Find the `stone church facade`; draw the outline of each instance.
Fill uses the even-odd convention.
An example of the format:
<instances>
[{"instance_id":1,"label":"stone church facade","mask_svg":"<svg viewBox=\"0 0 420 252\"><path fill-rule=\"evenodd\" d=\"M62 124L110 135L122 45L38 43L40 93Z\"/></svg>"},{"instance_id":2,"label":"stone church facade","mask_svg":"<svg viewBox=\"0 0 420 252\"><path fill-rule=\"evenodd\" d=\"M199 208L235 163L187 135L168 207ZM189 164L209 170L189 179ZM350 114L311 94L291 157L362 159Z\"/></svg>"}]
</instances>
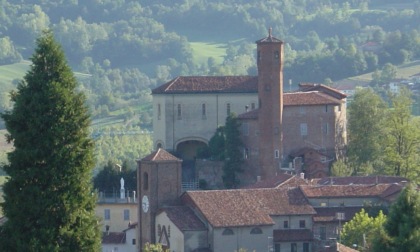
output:
<instances>
[{"instance_id":1,"label":"stone church facade","mask_svg":"<svg viewBox=\"0 0 420 252\"><path fill-rule=\"evenodd\" d=\"M155 149L164 148L184 160L194 160L198 149L206 146L218 127L224 125L227 116L234 112L242 122L242 138L245 145L243 149L245 162L244 166L255 179L259 177L266 178L287 171L298 173L302 172L309 178L328 176L330 163L341 154L346 143L346 95L336 90L320 84L301 84L298 91L283 93L283 42L272 36L270 31L268 37L257 41L257 56L258 76L180 76L152 90L154 115L153 120L154 129L153 140Z\"/></svg>"}]
</instances>

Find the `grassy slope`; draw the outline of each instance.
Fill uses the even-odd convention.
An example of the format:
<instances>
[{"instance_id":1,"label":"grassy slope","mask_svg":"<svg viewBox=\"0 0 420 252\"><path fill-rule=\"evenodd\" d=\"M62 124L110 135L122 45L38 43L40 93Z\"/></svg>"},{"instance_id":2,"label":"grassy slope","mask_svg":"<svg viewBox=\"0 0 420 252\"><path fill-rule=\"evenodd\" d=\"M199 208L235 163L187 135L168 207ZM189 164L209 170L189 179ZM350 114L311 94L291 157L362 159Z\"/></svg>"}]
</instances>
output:
<instances>
[{"instance_id":1,"label":"grassy slope","mask_svg":"<svg viewBox=\"0 0 420 252\"><path fill-rule=\"evenodd\" d=\"M407 63L398 67L397 78L408 78L413 75L420 73L420 60L419 60L408 63ZM371 81L372 79L372 73L369 73L357 76L355 76L348 79L356 80Z\"/></svg>"},{"instance_id":2,"label":"grassy slope","mask_svg":"<svg viewBox=\"0 0 420 252\"><path fill-rule=\"evenodd\" d=\"M209 57L213 57L216 61L217 64L221 64L226 53L226 44L219 43L197 42L191 42L190 45L193 51L193 59L195 63L200 65L204 63L207 63L207 61Z\"/></svg>"}]
</instances>

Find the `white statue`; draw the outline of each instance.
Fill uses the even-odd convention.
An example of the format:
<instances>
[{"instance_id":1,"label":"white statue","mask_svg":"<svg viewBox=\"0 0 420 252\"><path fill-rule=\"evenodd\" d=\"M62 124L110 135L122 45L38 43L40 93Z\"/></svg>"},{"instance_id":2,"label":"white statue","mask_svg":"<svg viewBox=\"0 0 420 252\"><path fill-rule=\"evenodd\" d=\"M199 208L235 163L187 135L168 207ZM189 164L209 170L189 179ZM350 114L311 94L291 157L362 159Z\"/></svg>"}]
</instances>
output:
<instances>
[{"instance_id":1,"label":"white statue","mask_svg":"<svg viewBox=\"0 0 420 252\"><path fill-rule=\"evenodd\" d=\"M124 180L122 177L120 181L121 187L121 189L124 190Z\"/></svg>"}]
</instances>

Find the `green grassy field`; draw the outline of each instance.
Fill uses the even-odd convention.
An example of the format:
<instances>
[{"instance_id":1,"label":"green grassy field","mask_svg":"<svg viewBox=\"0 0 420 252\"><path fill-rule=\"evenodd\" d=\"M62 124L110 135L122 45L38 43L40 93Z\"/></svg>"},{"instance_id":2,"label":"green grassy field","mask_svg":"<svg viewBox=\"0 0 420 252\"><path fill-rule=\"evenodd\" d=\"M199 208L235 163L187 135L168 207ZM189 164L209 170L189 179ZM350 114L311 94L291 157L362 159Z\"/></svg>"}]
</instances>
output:
<instances>
[{"instance_id":1,"label":"green grassy field","mask_svg":"<svg viewBox=\"0 0 420 252\"><path fill-rule=\"evenodd\" d=\"M23 62L8 65L4 65L0 66L0 82L10 82L14 80L15 79L21 79L29 68L30 64L30 61L21 61Z\"/></svg>"},{"instance_id":2,"label":"green grassy field","mask_svg":"<svg viewBox=\"0 0 420 252\"><path fill-rule=\"evenodd\" d=\"M193 52L193 59L196 64L201 64L206 63L209 57L213 57L216 61L217 64L221 64L223 62L223 58L226 54L226 44L218 43L196 42L191 42L190 44L192 48Z\"/></svg>"},{"instance_id":3,"label":"green grassy field","mask_svg":"<svg viewBox=\"0 0 420 252\"><path fill-rule=\"evenodd\" d=\"M413 75L420 73L420 60L418 60L408 63L407 63L398 67L397 72L397 78L408 78ZM356 76L350 78L348 79L354 80L372 81L372 71L371 73L367 73L362 75Z\"/></svg>"}]
</instances>

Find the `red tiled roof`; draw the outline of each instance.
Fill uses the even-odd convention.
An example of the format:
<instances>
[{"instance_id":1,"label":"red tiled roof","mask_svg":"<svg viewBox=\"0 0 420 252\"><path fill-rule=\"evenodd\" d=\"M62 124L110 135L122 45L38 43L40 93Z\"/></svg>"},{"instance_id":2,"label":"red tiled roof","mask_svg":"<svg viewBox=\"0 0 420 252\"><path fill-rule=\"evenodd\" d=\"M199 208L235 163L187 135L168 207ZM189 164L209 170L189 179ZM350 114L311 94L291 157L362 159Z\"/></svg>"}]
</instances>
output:
<instances>
[{"instance_id":1,"label":"red tiled roof","mask_svg":"<svg viewBox=\"0 0 420 252\"><path fill-rule=\"evenodd\" d=\"M102 238L102 244L124 244L126 241L126 233L124 232L104 232Z\"/></svg>"},{"instance_id":2,"label":"red tiled roof","mask_svg":"<svg viewBox=\"0 0 420 252\"><path fill-rule=\"evenodd\" d=\"M314 186L300 186L301 190L307 198L314 198L335 197L381 197L382 193L383 193L392 185L388 184L378 184L376 185L336 185ZM400 190L403 188L400 186Z\"/></svg>"},{"instance_id":3,"label":"red tiled roof","mask_svg":"<svg viewBox=\"0 0 420 252\"><path fill-rule=\"evenodd\" d=\"M171 154L165 150L161 148L157 149L159 150L153 152L142 159L141 161L181 161L183 160L179 159Z\"/></svg>"},{"instance_id":4,"label":"red tiled roof","mask_svg":"<svg viewBox=\"0 0 420 252\"><path fill-rule=\"evenodd\" d=\"M238 119L257 119L258 117L258 115L259 109L255 109L241 114L239 116L238 114Z\"/></svg>"},{"instance_id":5,"label":"red tiled roof","mask_svg":"<svg viewBox=\"0 0 420 252\"><path fill-rule=\"evenodd\" d=\"M152 90L152 94L170 94L193 93L258 93L258 77L254 76L180 76Z\"/></svg>"},{"instance_id":6,"label":"red tiled roof","mask_svg":"<svg viewBox=\"0 0 420 252\"><path fill-rule=\"evenodd\" d=\"M306 241L312 241L313 239L313 235L310 229L280 229L278 230L274 230L273 233L273 241L276 242L287 242Z\"/></svg>"},{"instance_id":7,"label":"red tiled roof","mask_svg":"<svg viewBox=\"0 0 420 252\"><path fill-rule=\"evenodd\" d=\"M349 176L347 177L328 177L320 179L317 183L320 185L332 185L330 184L339 185L364 184L366 185L371 184L369 185L378 184L391 184L396 183L401 184L405 184L409 181L407 179L403 177L393 176Z\"/></svg>"},{"instance_id":8,"label":"red tiled roof","mask_svg":"<svg viewBox=\"0 0 420 252\"><path fill-rule=\"evenodd\" d=\"M283 105L286 106L311 105L339 105L343 102L331 96L321 92L317 91L310 91L308 92L307 92L284 93L283 98Z\"/></svg>"},{"instance_id":9,"label":"red tiled roof","mask_svg":"<svg viewBox=\"0 0 420 252\"><path fill-rule=\"evenodd\" d=\"M189 205L199 211L207 220L212 226L217 227L251 226L262 225L273 225L274 222L269 215L294 215L315 214L314 210L302 193L299 188L289 190L285 189L249 189L227 190L201 191L187 191L182 197L185 204Z\"/></svg>"},{"instance_id":10,"label":"red tiled roof","mask_svg":"<svg viewBox=\"0 0 420 252\"><path fill-rule=\"evenodd\" d=\"M317 250L320 252L338 252L336 251L343 252L359 252L359 250L356 250L346 246L342 244L337 242L336 244L328 247L323 247L322 250Z\"/></svg>"},{"instance_id":11,"label":"red tiled roof","mask_svg":"<svg viewBox=\"0 0 420 252\"><path fill-rule=\"evenodd\" d=\"M292 187L297 187L301 185L306 185L308 184L306 180L299 177L299 176L287 174L280 174L264 180L258 181L252 185L245 187L249 189L266 188L276 188L285 187L283 188Z\"/></svg>"},{"instance_id":12,"label":"red tiled roof","mask_svg":"<svg viewBox=\"0 0 420 252\"><path fill-rule=\"evenodd\" d=\"M205 230L206 228L204 224L195 214L189 207L185 206L176 206L172 207L166 207L160 210L165 212L170 220L182 231L197 230Z\"/></svg>"},{"instance_id":13,"label":"red tiled roof","mask_svg":"<svg viewBox=\"0 0 420 252\"><path fill-rule=\"evenodd\" d=\"M322 84L308 83L300 83L299 85L300 91L306 92L313 91L319 91L327 94L336 98L337 99L342 99L347 97L347 95L336 89Z\"/></svg>"}]
</instances>

